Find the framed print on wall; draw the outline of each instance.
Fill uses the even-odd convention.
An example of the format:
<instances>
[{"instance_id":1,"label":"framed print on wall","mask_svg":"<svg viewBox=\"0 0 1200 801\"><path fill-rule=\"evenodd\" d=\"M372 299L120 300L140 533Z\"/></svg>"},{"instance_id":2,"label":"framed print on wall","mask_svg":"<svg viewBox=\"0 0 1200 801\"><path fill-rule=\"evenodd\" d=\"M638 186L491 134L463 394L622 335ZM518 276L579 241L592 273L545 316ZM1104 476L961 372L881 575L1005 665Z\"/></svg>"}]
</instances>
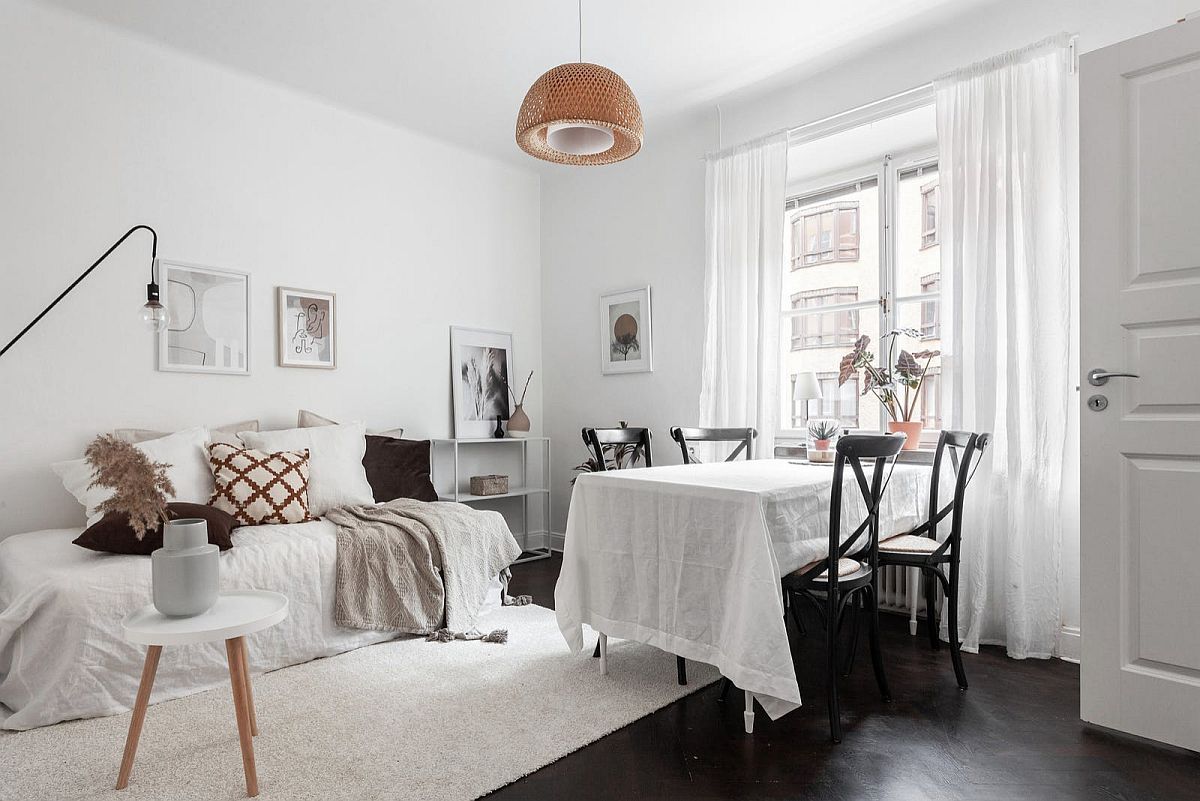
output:
<instances>
[{"instance_id":1,"label":"framed print on wall","mask_svg":"<svg viewBox=\"0 0 1200 801\"><path fill-rule=\"evenodd\" d=\"M650 285L642 288L605 294L601 296L600 312L601 356L602 374L612 374L643 372L651 372L653 368Z\"/></svg>"},{"instance_id":2,"label":"framed print on wall","mask_svg":"<svg viewBox=\"0 0 1200 801\"><path fill-rule=\"evenodd\" d=\"M336 295L332 293L284 287L277 287L277 330L279 366L324 369L336 369Z\"/></svg>"},{"instance_id":3,"label":"framed print on wall","mask_svg":"<svg viewBox=\"0 0 1200 801\"><path fill-rule=\"evenodd\" d=\"M249 375L249 274L181 262L159 261L159 278L168 315L168 325L158 336L158 369L164 371Z\"/></svg>"},{"instance_id":4,"label":"framed print on wall","mask_svg":"<svg viewBox=\"0 0 1200 801\"><path fill-rule=\"evenodd\" d=\"M510 376L514 376L512 333L508 332L451 327L451 355L453 408L455 438L489 438L495 432L497 415L503 422L510 418L509 389Z\"/></svg>"}]
</instances>

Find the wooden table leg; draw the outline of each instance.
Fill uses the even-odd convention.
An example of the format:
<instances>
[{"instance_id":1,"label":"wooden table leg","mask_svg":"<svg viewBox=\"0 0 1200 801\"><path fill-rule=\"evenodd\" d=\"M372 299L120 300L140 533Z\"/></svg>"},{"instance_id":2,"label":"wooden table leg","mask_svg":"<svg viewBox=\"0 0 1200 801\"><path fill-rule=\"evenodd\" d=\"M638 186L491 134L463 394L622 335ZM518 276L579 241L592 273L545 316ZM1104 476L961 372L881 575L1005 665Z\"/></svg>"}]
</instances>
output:
<instances>
[{"instance_id":1,"label":"wooden table leg","mask_svg":"<svg viewBox=\"0 0 1200 801\"><path fill-rule=\"evenodd\" d=\"M227 656L245 777L248 797L258 796L258 785L255 764L249 711L246 704L247 692L244 670L244 638L239 637L226 640Z\"/></svg>"},{"instance_id":2,"label":"wooden table leg","mask_svg":"<svg viewBox=\"0 0 1200 801\"><path fill-rule=\"evenodd\" d=\"M125 789L128 785L135 757L162 648L160 645L150 645L147 651L139 688L134 706L116 786L117 790Z\"/></svg>"},{"instance_id":3,"label":"wooden table leg","mask_svg":"<svg viewBox=\"0 0 1200 801\"><path fill-rule=\"evenodd\" d=\"M248 657L248 648L245 639L241 637L242 641L241 649L242 661L241 659L245 685L245 697L249 715L251 730L253 736L258 736L259 732L256 716L256 711L254 701Z\"/></svg>"}]
</instances>

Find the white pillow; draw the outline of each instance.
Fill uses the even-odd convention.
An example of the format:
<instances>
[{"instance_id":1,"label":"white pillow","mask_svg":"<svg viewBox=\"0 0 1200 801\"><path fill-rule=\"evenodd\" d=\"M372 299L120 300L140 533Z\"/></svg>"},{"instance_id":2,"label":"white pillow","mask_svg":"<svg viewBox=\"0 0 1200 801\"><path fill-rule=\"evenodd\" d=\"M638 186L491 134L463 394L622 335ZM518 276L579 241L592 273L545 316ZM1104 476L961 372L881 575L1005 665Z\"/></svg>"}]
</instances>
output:
<instances>
[{"instance_id":1,"label":"white pillow","mask_svg":"<svg viewBox=\"0 0 1200 801\"><path fill-rule=\"evenodd\" d=\"M229 444L240 448L242 444L237 436L238 432L247 430L259 431L259 420L247 420L236 423L208 427L209 437L209 442ZM134 444L167 436L170 432L131 428L121 428L113 430L113 435L122 441Z\"/></svg>"},{"instance_id":2,"label":"white pillow","mask_svg":"<svg viewBox=\"0 0 1200 801\"><path fill-rule=\"evenodd\" d=\"M339 424L337 422L307 410L298 410L297 427L302 428L320 427ZM397 439L403 439L404 428L394 428L385 430L368 432L373 435ZM254 430L258 430L256 426Z\"/></svg>"},{"instance_id":3,"label":"white pillow","mask_svg":"<svg viewBox=\"0 0 1200 801\"><path fill-rule=\"evenodd\" d=\"M259 432L239 432L239 436L248 448L269 452L309 450L309 513L314 516L319 516L334 508L353 505L374 504L374 499L362 462L365 452L365 426L359 422L349 424Z\"/></svg>"},{"instance_id":4,"label":"white pillow","mask_svg":"<svg viewBox=\"0 0 1200 801\"><path fill-rule=\"evenodd\" d=\"M137 443L135 447L144 452L153 461L170 464L167 474L175 488L175 494L167 500L190 503L207 504L212 493L214 484L204 448L208 441L207 428L199 427L174 433L164 437ZM94 477L92 468L85 459L60 462L50 466L61 479L65 488L85 507L88 527L99 521L103 515L96 508L114 493L111 489L99 487L88 489Z\"/></svg>"}]
</instances>

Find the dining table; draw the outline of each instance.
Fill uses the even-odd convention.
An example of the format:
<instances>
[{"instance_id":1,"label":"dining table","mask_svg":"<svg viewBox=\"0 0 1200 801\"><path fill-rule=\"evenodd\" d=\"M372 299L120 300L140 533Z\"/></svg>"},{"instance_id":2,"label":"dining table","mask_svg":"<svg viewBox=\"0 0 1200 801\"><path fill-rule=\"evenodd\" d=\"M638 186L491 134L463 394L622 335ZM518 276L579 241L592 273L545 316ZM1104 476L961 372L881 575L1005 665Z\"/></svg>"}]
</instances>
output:
<instances>
[{"instance_id":1,"label":"dining table","mask_svg":"<svg viewBox=\"0 0 1200 801\"><path fill-rule=\"evenodd\" d=\"M717 463L674 465L581 474L574 485L566 526L562 568L555 590L556 617L563 636L572 652L590 651L595 641L585 641L584 626L611 638L636 641L688 659L711 664L746 694L746 731L753 731L753 700L774 720L801 706L801 696L788 640L781 577L828 555L830 501L834 470L828 465L769 458ZM927 515L928 467L895 463L879 509L881 537L911 529ZM866 507L851 470L844 475L841 537L847 537L866 516Z\"/></svg>"}]
</instances>

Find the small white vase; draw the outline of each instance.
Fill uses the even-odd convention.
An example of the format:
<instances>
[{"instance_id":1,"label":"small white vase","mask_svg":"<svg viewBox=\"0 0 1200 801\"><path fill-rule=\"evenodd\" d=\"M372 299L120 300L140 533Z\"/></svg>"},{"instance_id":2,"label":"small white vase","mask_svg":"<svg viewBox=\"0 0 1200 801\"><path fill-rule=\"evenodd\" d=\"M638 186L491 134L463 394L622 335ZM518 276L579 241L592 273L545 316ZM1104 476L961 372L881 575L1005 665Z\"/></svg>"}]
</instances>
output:
<instances>
[{"instance_id":1,"label":"small white vase","mask_svg":"<svg viewBox=\"0 0 1200 801\"><path fill-rule=\"evenodd\" d=\"M219 590L219 550L217 545L208 543L207 521L197 518L186 518L165 522L163 533L163 547L151 553L153 602L159 612L168 616L183 617L201 614L211 608L216 602Z\"/></svg>"}]
</instances>

